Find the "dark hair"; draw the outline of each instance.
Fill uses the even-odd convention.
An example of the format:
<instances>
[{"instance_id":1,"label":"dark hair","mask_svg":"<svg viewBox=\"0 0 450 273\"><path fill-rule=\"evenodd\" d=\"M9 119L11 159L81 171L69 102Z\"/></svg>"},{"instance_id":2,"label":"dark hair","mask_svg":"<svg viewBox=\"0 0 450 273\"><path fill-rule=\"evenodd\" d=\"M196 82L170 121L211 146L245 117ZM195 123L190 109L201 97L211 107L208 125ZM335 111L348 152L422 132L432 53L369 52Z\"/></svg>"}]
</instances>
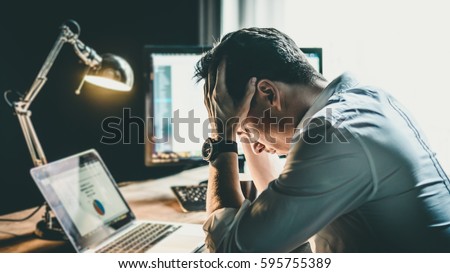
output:
<instances>
[{"instance_id":1,"label":"dark hair","mask_svg":"<svg viewBox=\"0 0 450 273\"><path fill-rule=\"evenodd\" d=\"M203 56L196 65L195 77L199 81L203 79L207 79L210 72L211 84L214 87L217 68L223 57L226 57L226 85L229 93L233 100L238 101L243 97L247 83L251 77L263 78L275 81L280 81L291 84L295 83L308 85L313 84L316 79L320 79L324 80L323 76L314 69L308 62L306 57L292 39L283 33L273 28L248 28L232 32L224 36L217 45Z\"/></svg>"}]
</instances>

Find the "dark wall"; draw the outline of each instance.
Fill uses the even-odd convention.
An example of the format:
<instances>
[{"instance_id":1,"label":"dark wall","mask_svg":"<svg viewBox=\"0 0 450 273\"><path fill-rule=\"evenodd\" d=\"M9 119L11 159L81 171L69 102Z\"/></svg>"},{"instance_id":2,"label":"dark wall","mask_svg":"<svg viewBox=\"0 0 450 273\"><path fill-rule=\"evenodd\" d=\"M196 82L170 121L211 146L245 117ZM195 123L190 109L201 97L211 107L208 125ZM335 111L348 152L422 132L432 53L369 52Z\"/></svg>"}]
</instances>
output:
<instances>
[{"instance_id":1,"label":"dark wall","mask_svg":"<svg viewBox=\"0 0 450 273\"><path fill-rule=\"evenodd\" d=\"M142 52L144 44L198 44L198 0L127 1L119 3L112 1L94 1L62 1L50 3L43 1L11 1L0 3L0 92L10 89L23 93L28 89L37 74L59 33L58 28L66 19L74 19L81 25L80 40L100 53L114 53L128 60L135 73L135 84L131 93L123 93L97 89L87 83L78 97L74 92L79 82L83 68L69 44L65 45L48 76L48 81L31 107L33 114L32 119L49 161L61 158L92 148L97 149L117 181L146 179L159 170L150 170L144 166L144 146L137 143L137 134L132 134L132 144L124 144L108 146L100 143L102 134L101 121L108 116L121 116L123 107L131 108L134 116L144 117L143 57ZM18 122L12 111L1 97L0 105L0 214L33 206L43 201L29 174L29 169L33 166Z\"/></svg>"}]
</instances>

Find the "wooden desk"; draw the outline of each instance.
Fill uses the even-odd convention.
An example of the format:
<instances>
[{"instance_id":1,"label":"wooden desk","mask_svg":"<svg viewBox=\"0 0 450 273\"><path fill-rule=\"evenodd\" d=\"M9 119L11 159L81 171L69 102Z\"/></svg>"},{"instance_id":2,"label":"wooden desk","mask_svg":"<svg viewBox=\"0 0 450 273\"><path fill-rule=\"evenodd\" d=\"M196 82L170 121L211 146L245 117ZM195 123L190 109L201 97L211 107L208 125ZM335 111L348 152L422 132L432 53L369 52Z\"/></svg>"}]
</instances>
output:
<instances>
[{"instance_id":1,"label":"wooden desk","mask_svg":"<svg viewBox=\"0 0 450 273\"><path fill-rule=\"evenodd\" d=\"M178 185L187 185L196 184L201 181L207 179L208 171L206 166L180 172L179 174L159 179L140 182L121 183L120 189L128 203L138 219L155 220L163 221L202 224L206 217L206 212L196 212L184 213L177 202L174 195L170 189L171 186ZM42 217L44 210L43 208L30 219L23 222L0 222L0 252L75 252L69 242L42 240L36 237L33 232L36 224ZM9 218L13 219L22 218L30 214L35 209L30 209L2 216L1 218Z\"/></svg>"}]
</instances>

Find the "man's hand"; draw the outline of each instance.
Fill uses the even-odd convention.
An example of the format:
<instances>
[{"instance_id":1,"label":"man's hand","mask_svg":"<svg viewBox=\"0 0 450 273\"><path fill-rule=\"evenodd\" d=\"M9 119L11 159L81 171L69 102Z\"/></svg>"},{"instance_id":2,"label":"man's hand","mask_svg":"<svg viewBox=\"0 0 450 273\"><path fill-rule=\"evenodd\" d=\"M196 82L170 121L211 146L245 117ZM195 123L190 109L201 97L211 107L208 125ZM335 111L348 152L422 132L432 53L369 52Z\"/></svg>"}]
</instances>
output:
<instances>
[{"instance_id":1,"label":"man's hand","mask_svg":"<svg viewBox=\"0 0 450 273\"><path fill-rule=\"evenodd\" d=\"M226 60L224 57L219 65L216 74L215 85L212 89L210 73L204 88L204 102L207 109L212 130L212 137L215 138L219 136L227 140L236 141L236 130L240 122L242 122L247 116L250 108L250 104L256 89L256 78L252 77L249 81L246 87L245 94L239 103L235 103L229 94L225 82Z\"/></svg>"}]
</instances>

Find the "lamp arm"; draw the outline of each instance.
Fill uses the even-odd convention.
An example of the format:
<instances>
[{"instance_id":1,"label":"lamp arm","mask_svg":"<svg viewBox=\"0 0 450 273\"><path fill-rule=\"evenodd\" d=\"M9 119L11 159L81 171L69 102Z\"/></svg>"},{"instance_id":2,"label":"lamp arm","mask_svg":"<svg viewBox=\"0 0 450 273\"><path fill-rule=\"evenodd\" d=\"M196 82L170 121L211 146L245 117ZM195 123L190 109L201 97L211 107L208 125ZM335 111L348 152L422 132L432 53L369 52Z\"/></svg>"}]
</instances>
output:
<instances>
[{"instance_id":1,"label":"lamp arm","mask_svg":"<svg viewBox=\"0 0 450 273\"><path fill-rule=\"evenodd\" d=\"M45 83L47 79L47 75L54 62L66 40L66 36L63 30L58 37L52 49L46 59L31 87L22 100L25 103L21 106L25 107L22 109L27 111L32 102L39 92Z\"/></svg>"},{"instance_id":2,"label":"lamp arm","mask_svg":"<svg viewBox=\"0 0 450 273\"><path fill-rule=\"evenodd\" d=\"M33 101L39 93L47 80L47 75L58 55L61 49L65 43L73 44L75 52L84 63L90 67L95 67L100 65L102 58L91 48L83 44L78 38L79 33L75 33L65 24L61 26L61 31L57 39L39 72L31 87L19 101L14 103L15 112L17 116L23 133L33 162L36 167L47 163L47 161L41 145L31 121L31 112L29 109Z\"/></svg>"},{"instance_id":3,"label":"lamp arm","mask_svg":"<svg viewBox=\"0 0 450 273\"><path fill-rule=\"evenodd\" d=\"M22 104L23 110L28 110L32 102L40 91L43 86L47 80L47 75L58 55L61 49L66 42L72 44L74 48L74 50L78 57L82 60L84 64L90 67L95 67L99 66L103 59L95 52L95 50L87 46L81 41L78 38L78 34L71 31L67 25L63 25L61 28L61 31L54 45L46 59L43 65L31 87L22 100L22 101L26 103Z\"/></svg>"},{"instance_id":4,"label":"lamp arm","mask_svg":"<svg viewBox=\"0 0 450 273\"><path fill-rule=\"evenodd\" d=\"M84 63L86 65L92 68L98 67L101 63L102 61L102 57L97 54L95 50L87 46L78 39L75 39L73 43L75 52L78 56Z\"/></svg>"},{"instance_id":5,"label":"lamp arm","mask_svg":"<svg viewBox=\"0 0 450 273\"><path fill-rule=\"evenodd\" d=\"M31 121L31 111L29 110L23 111L20 106L16 106L15 109L20 125L26 141L29 152L33 162L34 166L39 166L47 164L47 160L39 140L36 133L33 125Z\"/></svg>"}]
</instances>

